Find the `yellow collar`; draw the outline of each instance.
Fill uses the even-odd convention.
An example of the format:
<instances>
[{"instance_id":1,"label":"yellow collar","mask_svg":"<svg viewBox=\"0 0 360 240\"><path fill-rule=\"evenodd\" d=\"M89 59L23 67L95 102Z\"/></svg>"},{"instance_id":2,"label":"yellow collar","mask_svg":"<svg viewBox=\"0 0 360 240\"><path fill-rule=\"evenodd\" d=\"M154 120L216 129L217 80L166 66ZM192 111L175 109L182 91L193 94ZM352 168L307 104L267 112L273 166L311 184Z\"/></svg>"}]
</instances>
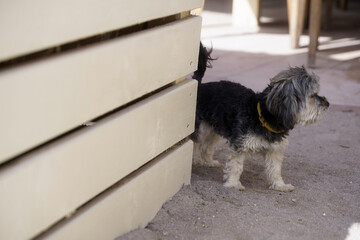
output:
<instances>
[{"instance_id":1,"label":"yellow collar","mask_svg":"<svg viewBox=\"0 0 360 240\"><path fill-rule=\"evenodd\" d=\"M285 130L281 130L279 131L275 130L268 124L264 118L261 113L260 102L258 102L257 105L257 109L259 117L259 119L263 127L267 128L268 130L274 133L281 133L285 132Z\"/></svg>"}]
</instances>

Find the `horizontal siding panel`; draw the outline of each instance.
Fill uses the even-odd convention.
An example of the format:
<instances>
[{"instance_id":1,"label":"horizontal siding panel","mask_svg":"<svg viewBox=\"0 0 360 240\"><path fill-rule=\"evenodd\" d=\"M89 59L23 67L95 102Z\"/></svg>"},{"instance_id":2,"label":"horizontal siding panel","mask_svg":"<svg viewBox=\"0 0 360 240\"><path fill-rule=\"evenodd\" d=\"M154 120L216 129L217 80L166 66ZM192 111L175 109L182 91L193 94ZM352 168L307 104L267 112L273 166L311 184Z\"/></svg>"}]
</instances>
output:
<instances>
[{"instance_id":1,"label":"horizontal siding panel","mask_svg":"<svg viewBox=\"0 0 360 240\"><path fill-rule=\"evenodd\" d=\"M163 86L196 70L201 21L200 17L190 17L190 18L156 28L109 41L98 45L75 51L0 72L0 107L1 111L0 126L0 163L90 120Z\"/></svg>"},{"instance_id":2,"label":"horizontal siding panel","mask_svg":"<svg viewBox=\"0 0 360 240\"><path fill-rule=\"evenodd\" d=\"M100 121L94 125L63 138L30 154L11 166L0 169L0 239L26 239L34 235L68 214L99 193L190 134L194 130L195 109L197 82L193 80L187 80L162 91L153 96Z\"/></svg>"},{"instance_id":3,"label":"horizontal siding panel","mask_svg":"<svg viewBox=\"0 0 360 240\"><path fill-rule=\"evenodd\" d=\"M0 3L0 29L1 33L0 44L0 61L6 60L12 58L50 47L106 32L122 28L150 20L167 16L196 8L201 6L203 0L154 0L150 1L138 0L109 0L105 1L91 0L64 0L60 1L52 0L34 0L30 1L16 0L2 0Z\"/></svg>"},{"instance_id":4,"label":"horizontal siding panel","mask_svg":"<svg viewBox=\"0 0 360 240\"><path fill-rule=\"evenodd\" d=\"M180 147L169 152L157 159L140 174L130 180L100 201L96 203L49 236L45 239L57 239L61 240L82 239L93 240L104 239L112 239L134 229L141 227L145 227L150 220L154 217L165 201L176 193L180 189L183 184L190 184L191 166L193 145L190 140Z\"/></svg>"}]
</instances>

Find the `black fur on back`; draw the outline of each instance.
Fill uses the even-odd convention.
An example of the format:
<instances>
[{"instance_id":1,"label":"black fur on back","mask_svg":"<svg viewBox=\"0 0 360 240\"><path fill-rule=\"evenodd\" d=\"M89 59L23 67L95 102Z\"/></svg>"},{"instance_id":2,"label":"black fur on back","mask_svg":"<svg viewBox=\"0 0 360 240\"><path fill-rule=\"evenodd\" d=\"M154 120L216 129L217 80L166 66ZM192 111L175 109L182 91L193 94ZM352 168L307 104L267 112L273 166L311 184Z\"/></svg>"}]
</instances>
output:
<instances>
[{"instance_id":1,"label":"black fur on back","mask_svg":"<svg viewBox=\"0 0 360 240\"><path fill-rule=\"evenodd\" d=\"M236 149L241 146L241 142L244 136L251 134L258 135L271 142L281 141L288 133L288 131L279 134L271 132L262 126L260 122L257 110L257 103L260 102L262 114L271 125L274 128L280 130L284 128L274 115L267 111L265 103L266 99L263 93L256 93L252 90L243 86L242 84L226 81L221 81L219 82L213 82L199 85L198 90L196 117L196 130L198 129L201 122L204 121L214 128L214 131L225 138L229 140L231 145Z\"/></svg>"}]
</instances>

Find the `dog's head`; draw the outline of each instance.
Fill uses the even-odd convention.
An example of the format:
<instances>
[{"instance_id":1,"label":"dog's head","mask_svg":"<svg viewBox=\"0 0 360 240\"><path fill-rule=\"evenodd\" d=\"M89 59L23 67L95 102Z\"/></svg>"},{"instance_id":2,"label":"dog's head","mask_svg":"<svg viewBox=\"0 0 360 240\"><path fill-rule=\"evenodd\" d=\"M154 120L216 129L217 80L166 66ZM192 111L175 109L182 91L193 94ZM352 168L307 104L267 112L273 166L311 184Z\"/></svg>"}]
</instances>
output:
<instances>
[{"instance_id":1,"label":"dog's head","mask_svg":"<svg viewBox=\"0 0 360 240\"><path fill-rule=\"evenodd\" d=\"M271 79L268 87L265 91L266 104L268 111L276 116L279 121L282 121L282 125L287 129L292 129L296 124L300 124L304 125L309 124L321 119L329 105L329 104L325 97L319 96L318 93L320 89L319 81L319 77L314 74L309 74L304 67L292 67L289 69L281 72Z\"/></svg>"}]
</instances>

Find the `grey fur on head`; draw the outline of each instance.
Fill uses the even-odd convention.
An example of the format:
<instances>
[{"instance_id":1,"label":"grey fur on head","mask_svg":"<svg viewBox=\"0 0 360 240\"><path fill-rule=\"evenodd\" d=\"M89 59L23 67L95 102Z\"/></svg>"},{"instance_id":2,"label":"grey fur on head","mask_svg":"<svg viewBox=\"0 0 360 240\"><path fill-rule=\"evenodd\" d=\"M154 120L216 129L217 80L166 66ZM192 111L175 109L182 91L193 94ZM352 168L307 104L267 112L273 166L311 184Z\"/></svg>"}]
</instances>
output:
<instances>
[{"instance_id":1,"label":"grey fur on head","mask_svg":"<svg viewBox=\"0 0 360 240\"><path fill-rule=\"evenodd\" d=\"M309 74L303 66L301 67L290 67L288 70L282 71L272 78L268 87L265 91L266 93L266 104L269 111L276 116L278 116L285 128L291 129L295 126L298 112L305 106L307 97L316 93L319 91L319 77L314 74Z\"/></svg>"}]
</instances>

